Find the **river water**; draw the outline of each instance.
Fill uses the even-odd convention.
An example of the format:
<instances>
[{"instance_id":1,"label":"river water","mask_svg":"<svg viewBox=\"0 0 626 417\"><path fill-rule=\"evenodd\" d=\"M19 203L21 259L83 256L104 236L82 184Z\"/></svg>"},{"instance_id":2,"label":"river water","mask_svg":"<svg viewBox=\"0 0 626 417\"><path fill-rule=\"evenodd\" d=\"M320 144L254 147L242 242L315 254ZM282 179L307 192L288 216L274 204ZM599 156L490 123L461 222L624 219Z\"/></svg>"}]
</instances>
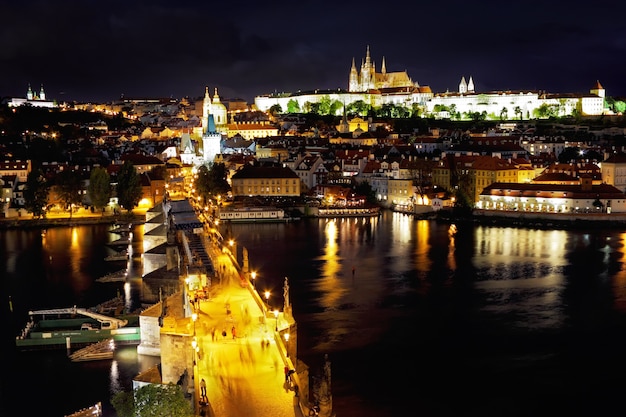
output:
<instances>
[{"instance_id":1,"label":"river water","mask_svg":"<svg viewBox=\"0 0 626 417\"><path fill-rule=\"evenodd\" d=\"M314 375L326 353L331 362L333 404L337 417L404 416L455 416L602 415L619 410L626 383L626 286L624 230L596 228L592 230L541 230L467 224L449 225L386 211L377 219L314 219L284 224L235 224L222 232L235 238L239 259L247 252L251 269L257 271L256 286L259 291L269 290L272 306L283 306L283 281L288 278L291 302L298 327L298 354ZM16 332L3 339L16 373L2 372L0 406L12 411L14 406L45 407L45 415L60 416L102 400L106 415L115 416L107 400L117 389L129 389L131 376L155 363L153 358L138 357L130 347L116 354L115 360L80 364L69 363L64 352L14 352L11 339L23 323L21 316L29 309L94 304L123 292L129 303L136 303L139 279L131 279L129 285L96 283L95 279L118 268L104 261L111 236L106 226L83 226L76 228L49 229L43 237L40 231L0 231L3 272L2 300L11 300L13 312L5 305L2 311ZM135 239L141 240L141 226L136 227Z\"/></svg>"}]
</instances>

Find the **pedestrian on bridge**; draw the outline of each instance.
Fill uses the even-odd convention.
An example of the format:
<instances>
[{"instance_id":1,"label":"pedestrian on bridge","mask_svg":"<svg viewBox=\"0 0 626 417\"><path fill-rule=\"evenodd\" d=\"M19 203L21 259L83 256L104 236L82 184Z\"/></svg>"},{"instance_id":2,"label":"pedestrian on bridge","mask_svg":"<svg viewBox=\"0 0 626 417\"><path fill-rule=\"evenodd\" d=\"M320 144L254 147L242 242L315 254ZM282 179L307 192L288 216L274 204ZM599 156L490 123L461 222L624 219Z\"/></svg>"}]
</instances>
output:
<instances>
[{"instance_id":1,"label":"pedestrian on bridge","mask_svg":"<svg viewBox=\"0 0 626 417\"><path fill-rule=\"evenodd\" d=\"M200 383L201 393L201 397L202 401L207 401L206 382L204 378L202 378Z\"/></svg>"}]
</instances>

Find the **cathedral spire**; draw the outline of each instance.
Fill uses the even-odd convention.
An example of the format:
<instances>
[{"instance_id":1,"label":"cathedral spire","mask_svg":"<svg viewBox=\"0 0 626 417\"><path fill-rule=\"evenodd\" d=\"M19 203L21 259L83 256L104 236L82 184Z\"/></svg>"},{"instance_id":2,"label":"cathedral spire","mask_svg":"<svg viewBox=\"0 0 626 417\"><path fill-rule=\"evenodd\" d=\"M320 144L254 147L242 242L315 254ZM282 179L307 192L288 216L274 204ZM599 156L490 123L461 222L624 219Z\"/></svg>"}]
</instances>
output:
<instances>
[{"instance_id":1,"label":"cathedral spire","mask_svg":"<svg viewBox=\"0 0 626 417\"><path fill-rule=\"evenodd\" d=\"M384 74L386 74L386 67L385 58L383 55L382 62L381 73Z\"/></svg>"},{"instance_id":2,"label":"cathedral spire","mask_svg":"<svg viewBox=\"0 0 626 417\"><path fill-rule=\"evenodd\" d=\"M205 93L203 101L202 127L203 134L207 132L208 130L209 120L209 116L212 112L211 105L211 99L209 93L208 86L205 86Z\"/></svg>"},{"instance_id":3,"label":"cathedral spire","mask_svg":"<svg viewBox=\"0 0 626 417\"><path fill-rule=\"evenodd\" d=\"M467 93L467 84L464 76L463 75L459 85L459 93L461 93L462 94Z\"/></svg>"}]
</instances>

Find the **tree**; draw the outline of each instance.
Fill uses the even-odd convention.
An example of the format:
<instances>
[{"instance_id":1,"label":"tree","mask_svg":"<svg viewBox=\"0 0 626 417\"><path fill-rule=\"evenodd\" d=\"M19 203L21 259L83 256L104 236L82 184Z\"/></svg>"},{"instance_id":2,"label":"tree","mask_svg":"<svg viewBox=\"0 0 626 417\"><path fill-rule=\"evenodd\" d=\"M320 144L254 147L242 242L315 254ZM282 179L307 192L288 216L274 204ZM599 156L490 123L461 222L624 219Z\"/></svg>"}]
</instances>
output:
<instances>
[{"instance_id":1,"label":"tree","mask_svg":"<svg viewBox=\"0 0 626 417\"><path fill-rule=\"evenodd\" d=\"M281 107L280 104L275 104L270 107L268 111L272 116L275 116L283 112Z\"/></svg>"},{"instance_id":2,"label":"tree","mask_svg":"<svg viewBox=\"0 0 626 417\"><path fill-rule=\"evenodd\" d=\"M55 188L56 192L63 203L65 208L69 209L71 219L74 206L82 204L82 195L81 178L77 172L69 170L64 170L57 174L55 181L56 181Z\"/></svg>"},{"instance_id":3,"label":"tree","mask_svg":"<svg viewBox=\"0 0 626 417\"><path fill-rule=\"evenodd\" d=\"M88 194L92 204L95 208L104 212L104 209L109 202L112 195L112 189L110 177L105 168L97 167L91 171L89 184L88 187Z\"/></svg>"},{"instance_id":4,"label":"tree","mask_svg":"<svg viewBox=\"0 0 626 417\"><path fill-rule=\"evenodd\" d=\"M119 205L123 208L130 212L133 208L137 206L142 197L142 189L139 175L138 175L134 166L131 161L125 161L120 170L117 176L117 184L116 188Z\"/></svg>"},{"instance_id":5,"label":"tree","mask_svg":"<svg viewBox=\"0 0 626 417\"><path fill-rule=\"evenodd\" d=\"M353 113L360 116L365 116L371 107L371 106L366 103L362 100L358 100L351 103L347 106L347 109L348 113Z\"/></svg>"},{"instance_id":6,"label":"tree","mask_svg":"<svg viewBox=\"0 0 626 417\"><path fill-rule=\"evenodd\" d=\"M456 189L455 195L454 210L456 214L464 216L471 214L474 204L472 194L472 179L470 175L466 173L462 173L458 179L458 186Z\"/></svg>"},{"instance_id":7,"label":"tree","mask_svg":"<svg viewBox=\"0 0 626 417\"><path fill-rule=\"evenodd\" d=\"M112 397L111 402L119 417L193 417L193 411L190 403L185 397L181 386L171 383L164 385L151 384L143 386L132 392L118 392Z\"/></svg>"},{"instance_id":8,"label":"tree","mask_svg":"<svg viewBox=\"0 0 626 417\"><path fill-rule=\"evenodd\" d=\"M329 114L334 116L340 114L343 107L343 103L337 100L335 100L331 102L330 107Z\"/></svg>"},{"instance_id":9,"label":"tree","mask_svg":"<svg viewBox=\"0 0 626 417\"><path fill-rule=\"evenodd\" d=\"M136 417L134 401L133 392L119 391L113 395L111 399L111 403L119 417Z\"/></svg>"},{"instance_id":10,"label":"tree","mask_svg":"<svg viewBox=\"0 0 626 417\"><path fill-rule=\"evenodd\" d=\"M371 186L367 181L361 181L354 186L354 190L356 194L365 196L367 202L373 204L377 203L377 201L374 189Z\"/></svg>"},{"instance_id":11,"label":"tree","mask_svg":"<svg viewBox=\"0 0 626 417\"><path fill-rule=\"evenodd\" d=\"M299 103L294 99L290 99L287 105L287 112L290 113L298 113L300 112L300 108Z\"/></svg>"},{"instance_id":12,"label":"tree","mask_svg":"<svg viewBox=\"0 0 626 417\"><path fill-rule=\"evenodd\" d=\"M522 111L520 107L518 106L517 105L514 109L514 111L515 115L519 117L520 120L522 120Z\"/></svg>"},{"instance_id":13,"label":"tree","mask_svg":"<svg viewBox=\"0 0 626 417\"><path fill-rule=\"evenodd\" d=\"M198 170L198 177L196 181L196 188L205 201L210 198L219 195L223 195L230 191L230 187L227 181L227 173L225 164L221 163L212 163L210 168L205 165L200 166Z\"/></svg>"},{"instance_id":14,"label":"tree","mask_svg":"<svg viewBox=\"0 0 626 417\"><path fill-rule=\"evenodd\" d=\"M318 111L317 113L321 115L326 115L330 114L331 105L331 101L330 96L326 95L325 95L320 98L320 99L318 103Z\"/></svg>"},{"instance_id":15,"label":"tree","mask_svg":"<svg viewBox=\"0 0 626 417\"><path fill-rule=\"evenodd\" d=\"M558 157L558 161L562 163L570 163L575 162L581 159L580 147L565 147Z\"/></svg>"},{"instance_id":16,"label":"tree","mask_svg":"<svg viewBox=\"0 0 626 417\"><path fill-rule=\"evenodd\" d=\"M35 218L45 217L47 203L48 205L49 188L41 170L37 169L38 170L33 170L28 174L26 184L24 191L25 208L32 213Z\"/></svg>"}]
</instances>

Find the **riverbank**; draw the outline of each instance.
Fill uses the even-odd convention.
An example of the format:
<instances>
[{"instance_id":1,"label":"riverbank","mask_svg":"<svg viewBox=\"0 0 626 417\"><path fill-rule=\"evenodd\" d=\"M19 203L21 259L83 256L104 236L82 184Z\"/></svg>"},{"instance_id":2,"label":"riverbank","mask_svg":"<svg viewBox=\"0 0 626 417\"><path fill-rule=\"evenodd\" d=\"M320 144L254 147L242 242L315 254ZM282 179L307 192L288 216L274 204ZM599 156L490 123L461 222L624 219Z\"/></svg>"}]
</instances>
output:
<instances>
[{"instance_id":1,"label":"riverbank","mask_svg":"<svg viewBox=\"0 0 626 417\"><path fill-rule=\"evenodd\" d=\"M478 224L530 228L551 229L587 229L597 227L607 228L608 227L626 227L626 213L615 213L611 214L603 213L572 213L574 214L554 213L514 212L483 210L475 210L469 215L458 216L451 210L440 210L437 214L436 219L437 221L450 223L469 222Z\"/></svg>"},{"instance_id":2,"label":"riverbank","mask_svg":"<svg viewBox=\"0 0 626 417\"><path fill-rule=\"evenodd\" d=\"M114 224L118 222L124 222L141 223L145 222L145 213L134 212L114 215L105 215L73 214L70 218L69 214L65 215L61 215L57 214L43 218L34 218L32 216L26 216L10 218L0 218L0 229L25 228L41 228L62 227L83 225L96 224Z\"/></svg>"}]
</instances>

